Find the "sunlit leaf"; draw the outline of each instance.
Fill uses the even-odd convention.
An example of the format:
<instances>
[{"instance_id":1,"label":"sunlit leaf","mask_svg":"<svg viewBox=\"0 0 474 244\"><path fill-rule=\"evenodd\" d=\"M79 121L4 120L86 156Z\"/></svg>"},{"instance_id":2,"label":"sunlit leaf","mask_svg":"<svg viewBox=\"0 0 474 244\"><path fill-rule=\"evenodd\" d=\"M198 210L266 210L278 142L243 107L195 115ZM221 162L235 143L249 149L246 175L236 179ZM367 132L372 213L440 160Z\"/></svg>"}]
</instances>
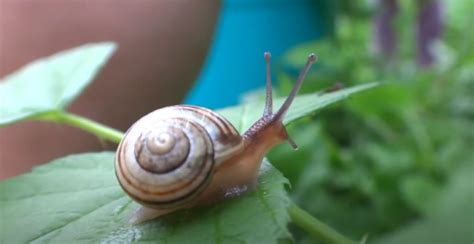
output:
<instances>
[{"instance_id":1,"label":"sunlit leaf","mask_svg":"<svg viewBox=\"0 0 474 244\"><path fill-rule=\"evenodd\" d=\"M377 83L367 83L369 84L360 85L328 93L317 92L310 94L298 96L290 108L284 120L284 124L289 124L294 121L305 116L307 116L316 111L332 104L348 98L351 95L373 88L379 84ZM263 112L264 105L264 101L254 101L239 106L228 108L218 111L221 114L225 117L241 132L245 131L247 129L256 121L260 118ZM277 98L274 103L274 110L278 109L285 99L286 98Z\"/></svg>"},{"instance_id":2,"label":"sunlit leaf","mask_svg":"<svg viewBox=\"0 0 474 244\"><path fill-rule=\"evenodd\" d=\"M16 72L0 80L0 126L4 126L11 123L29 118L41 114L66 108L90 83L100 69L107 61L114 52L116 45L112 43L98 43L96 44L90 44L79 47L58 53L49 57L37 60L27 65Z\"/></svg>"}]
</instances>

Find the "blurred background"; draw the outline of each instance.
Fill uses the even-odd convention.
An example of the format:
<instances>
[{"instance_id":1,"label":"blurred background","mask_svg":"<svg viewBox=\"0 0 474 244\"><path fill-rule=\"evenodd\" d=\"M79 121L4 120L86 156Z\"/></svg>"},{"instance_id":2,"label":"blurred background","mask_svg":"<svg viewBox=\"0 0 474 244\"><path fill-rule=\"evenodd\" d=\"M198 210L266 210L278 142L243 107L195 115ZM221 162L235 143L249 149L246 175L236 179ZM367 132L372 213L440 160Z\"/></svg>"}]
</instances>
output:
<instances>
[{"instance_id":1,"label":"blurred background","mask_svg":"<svg viewBox=\"0 0 474 244\"><path fill-rule=\"evenodd\" d=\"M213 108L219 108L254 99L263 99L260 89L264 83L263 52L269 50L273 55L273 72L276 94L283 96L288 93L308 53L315 52L320 60L312 70L302 92L314 92L336 86L350 86L379 80L384 85L290 125L290 132L301 148L296 154L286 144L273 150L269 156L270 160L291 182L290 194L294 201L319 218L357 241L366 236L370 243L473 243L474 234L474 35L470 27L474 21L474 1L468 0L373 0L369 1L331 0L252 0L159 1L66 1L0 0L0 76L4 76L35 59L88 42L111 40L119 44L118 51L96 80L72 106L71 111L125 131L137 118L159 107L183 102ZM114 148L74 128L38 122L27 122L0 129L0 178L11 177L30 170L32 166L67 154ZM297 243L314 243L296 229L292 229Z\"/></svg>"},{"instance_id":2,"label":"blurred background","mask_svg":"<svg viewBox=\"0 0 474 244\"><path fill-rule=\"evenodd\" d=\"M105 0L93 2L86 0L63 1L57 0L34 1L0 0L0 76L3 77L35 59L90 42L113 41L118 43L120 48L95 81L71 107L71 111L124 131L141 116L160 107L184 102L211 108L216 108L237 104L242 93L263 86L264 78L263 52L269 50L277 60L287 50L296 45L325 35L330 28L327 24L332 21L330 1L315 2L304 0L295 1L281 0L275 1L231 0L227 1L207 0L196 3L190 0L168 1L141 0L138 4L123 0L112 1ZM66 154L114 148L77 129L47 123L27 122L0 129L1 162L8 162L8 166L1 163L0 178L10 177L30 170L32 165L46 162Z\"/></svg>"},{"instance_id":3,"label":"blurred background","mask_svg":"<svg viewBox=\"0 0 474 244\"><path fill-rule=\"evenodd\" d=\"M112 1L106 0L97 1L79 0L68 1L58 0L34 1L0 0L0 77L4 76L34 60L60 51L92 42L113 41L120 45L118 50L97 78L69 109L73 112L119 129L124 131L141 116L162 106L180 103L198 75L211 44L221 7L219 0L206 0L197 2L192 0L164 1L143 0L138 2L123 0ZM47 162L67 154L108 149L113 149L113 145L108 145L98 140L93 136L76 129L49 123L33 122L26 122L0 129L1 166L0 178L11 177L30 170L33 165Z\"/></svg>"}]
</instances>

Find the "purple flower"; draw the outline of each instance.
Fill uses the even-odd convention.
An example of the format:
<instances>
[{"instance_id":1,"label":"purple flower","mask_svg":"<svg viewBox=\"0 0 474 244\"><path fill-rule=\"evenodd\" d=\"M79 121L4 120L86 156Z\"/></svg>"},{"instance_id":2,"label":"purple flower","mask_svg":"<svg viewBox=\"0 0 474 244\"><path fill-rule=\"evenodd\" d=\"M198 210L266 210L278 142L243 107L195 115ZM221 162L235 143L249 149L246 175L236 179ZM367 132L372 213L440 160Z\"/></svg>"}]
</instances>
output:
<instances>
[{"instance_id":1,"label":"purple flower","mask_svg":"<svg viewBox=\"0 0 474 244\"><path fill-rule=\"evenodd\" d=\"M393 23L395 17L398 11L398 4L397 0L380 0L379 2L377 14L375 17L375 50L377 53L386 57L391 57L396 50L396 35L394 30Z\"/></svg>"},{"instance_id":2,"label":"purple flower","mask_svg":"<svg viewBox=\"0 0 474 244\"><path fill-rule=\"evenodd\" d=\"M435 62L435 57L433 51L431 47L435 42L435 41L441 37L443 24L441 11L442 7L441 0L424 0L419 2L419 12L417 25L418 63L421 67L427 67Z\"/></svg>"}]
</instances>

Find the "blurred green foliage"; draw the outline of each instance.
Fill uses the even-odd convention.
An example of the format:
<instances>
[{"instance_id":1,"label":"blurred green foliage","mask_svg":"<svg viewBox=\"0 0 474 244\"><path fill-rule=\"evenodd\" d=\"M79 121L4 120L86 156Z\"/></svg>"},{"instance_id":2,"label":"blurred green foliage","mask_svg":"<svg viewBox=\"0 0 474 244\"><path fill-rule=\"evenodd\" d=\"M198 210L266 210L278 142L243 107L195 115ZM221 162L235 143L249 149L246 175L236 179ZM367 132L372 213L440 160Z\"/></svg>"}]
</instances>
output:
<instances>
[{"instance_id":1,"label":"blurred green foliage","mask_svg":"<svg viewBox=\"0 0 474 244\"><path fill-rule=\"evenodd\" d=\"M419 229L426 232L436 232L440 235L448 236L458 234L458 240L474 240L474 216L473 187L465 188L463 194L451 194L448 185L459 180L460 171L466 171L464 184L474 184L474 160L474 36L470 26L474 21L474 1L443 1L444 27L442 40L432 46L437 62L430 67L422 69L416 66L416 41L414 36L417 7L412 1L399 1L400 8L394 24L397 34L397 54L391 58L377 56L373 50L373 30L372 17L376 10L374 6L365 2L345 9L337 16L334 37L303 44L291 50L279 64L277 74L280 94L287 94L307 53L315 52L320 58L303 89L308 92L330 87L337 83L349 86L374 81L382 81L384 85L350 100L339 106L324 110L312 118L303 120L291 127L290 133L302 147L297 159L288 146L283 145L269 155L270 161L288 177L292 184L291 197L304 208L337 229L355 239L360 239L367 234L370 241L394 231L401 231L408 222L429 221L441 211L455 210L455 204L438 208L440 202L449 197L451 202L464 203L464 214L444 215L446 223L454 223L442 231L429 224ZM416 239L417 229L413 235L400 240L421 243L430 239ZM300 233L296 240L310 242Z\"/></svg>"}]
</instances>

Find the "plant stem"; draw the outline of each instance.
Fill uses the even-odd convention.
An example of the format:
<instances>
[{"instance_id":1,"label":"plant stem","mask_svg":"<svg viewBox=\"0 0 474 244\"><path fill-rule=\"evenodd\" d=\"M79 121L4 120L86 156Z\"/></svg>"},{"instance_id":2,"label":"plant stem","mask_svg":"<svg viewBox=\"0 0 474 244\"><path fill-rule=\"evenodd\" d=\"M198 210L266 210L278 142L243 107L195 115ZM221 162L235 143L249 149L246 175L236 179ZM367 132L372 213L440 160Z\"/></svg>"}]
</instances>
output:
<instances>
[{"instance_id":1,"label":"plant stem","mask_svg":"<svg viewBox=\"0 0 474 244\"><path fill-rule=\"evenodd\" d=\"M59 111L60 112L49 113L38 117L37 119L42 120L50 121L58 123L65 124L75 127L90 133L102 139L110 141L117 144L120 143L124 133L120 131L99 123L81 116L73 114L67 112Z\"/></svg>"},{"instance_id":2,"label":"plant stem","mask_svg":"<svg viewBox=\"0 0 474 244\"><path fill-rule=\"evenodd\" d=\"M37 117L37 119L42 120L65 124L81 129L98 137L119 144L124 134L120 131L94 121L81 116L62 111L57 111L59 112L48 113ZM344 244L354 244L355 242L347 238L330 227L323 223L307 212L295 204L292 201L288 209L289 214L294 224L306 231L312 236L329 243Z\"/></svg>"},{"instance_id":3,"label":"plant stem","mask_svg":"<svg viewBox=\"0 0 474 244\"><path fill-rule=\"evenodd\" d=\"M320 221L310 214L295 204L292 201L288 209L290 217L295 225L306 231L307 233L316 238L324 241L328 243L343 244L352 244L357 243L349 239L327 225Z\"/></svg>"}]
</instances>

